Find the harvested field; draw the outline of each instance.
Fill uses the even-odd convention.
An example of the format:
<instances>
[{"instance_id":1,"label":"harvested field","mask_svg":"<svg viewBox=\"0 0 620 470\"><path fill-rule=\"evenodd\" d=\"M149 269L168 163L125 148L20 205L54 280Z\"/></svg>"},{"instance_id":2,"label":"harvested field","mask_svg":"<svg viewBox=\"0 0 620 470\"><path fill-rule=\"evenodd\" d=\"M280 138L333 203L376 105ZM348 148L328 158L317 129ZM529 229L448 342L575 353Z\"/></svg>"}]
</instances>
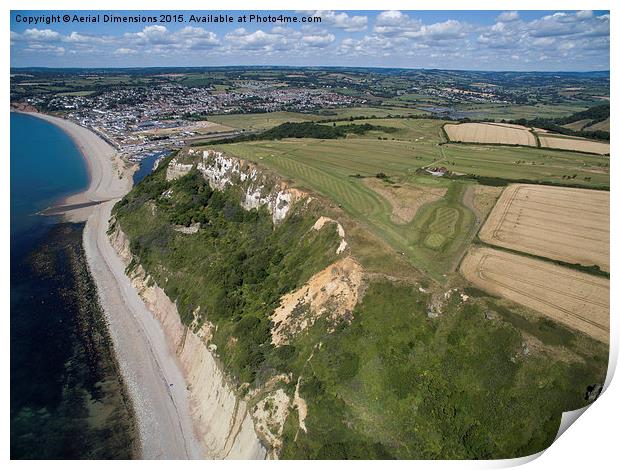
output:
<instances>
[{"instance_id":1,"label":"harvested field","mask_svg":"<svg viewBox=\"0 0 620 470\"><path fill-rule=\"evenodd\" d=\"M588 126L583 129L583 130L590 131L605 131L609 132L610 130L610 119L608 118L602 121Z\"/></svg>"},{"instance_id":2,"label":"harvested field","mask_svg":"<svg viewBox=\"0 0 620 470\"><path fill-rule=\"evenodd\" d=\"M579 272L547 262L484 247L470 250L461 264L461 272L474 285L494 295L500 296L530 308L552 319L584 333L604 343L609 343L609 280L604 278Z\"/></svg>"},{"instance_id":3,"label":"harvested field","mask_svg":"<svg viewBox=\"0 0 620 470\"><path fill-rule=\"evenodd\" d=\"M609 221L610 193L603 191L535 185L517 184L508 187L503 193L479 234L480 239L487 243L569 263L585 265L596 265L609 272L609 252L610 244Z\"/></svg>"},{"instance_id":4,"label":"harvested field","mask_svg":"<svg viewBox=\"0 0 620 470\"><path fill-rule=\"evenodd\" d=\"M521 126L490 123L463 123L461 124L446 124L444 128L450 140L454 142L488 143L518 145L529 146L537 146L536 137L526 128Z\"/></svg>"},{"instance_id":5,"label":"harvested field","mask_svg":"<svg viewBox=\"0 0 620 470\"><path fill-rule=\"evenodd\" d=\"M581 119L583 120L574 121L574 122L563 125L562 127L575 131L580 131L585 127L591 122L591 119ZM538 132L538 129L535 130Z\"/></svg>"},{"instance_id":6,"label":"harvested field","mask_svg":"<svg viewBox=\"0 0 620 470\"><path fill-rule=\"evenodd\" d=\"M541 147L568 150L606 155L610 153L610 144L608 143L589 140L569 137L552 134L545 135L540 135L539 138Z\"/></svg>"},{"instance_id":7,"label":"harvested field","mask_svg":"<svg viewBox=\"0 0 620 470\"><path fill-rule=\"evenodd\" d=\"M363 183L388 201L392 209L391 219L394 223L401 224L405 224L411 222L414 218L420 207L427 203L434 202L442 198L447 193L447 188L441 187L436 187L407 184L399 185L391 185L377 178L366 178Z\"/></svg>"}]
</instances>

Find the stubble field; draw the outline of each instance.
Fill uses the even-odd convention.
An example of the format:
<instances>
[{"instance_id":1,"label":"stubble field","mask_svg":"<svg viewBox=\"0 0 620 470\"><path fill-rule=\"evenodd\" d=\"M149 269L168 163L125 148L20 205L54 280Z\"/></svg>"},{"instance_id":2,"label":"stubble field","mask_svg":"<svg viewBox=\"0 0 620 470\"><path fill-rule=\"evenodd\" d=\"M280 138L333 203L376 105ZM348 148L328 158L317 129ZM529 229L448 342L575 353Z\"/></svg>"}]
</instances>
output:
<instances>
[{"instance_id":1,"label":"stubble field","mask_svg":"<svg viewBox=\"0 0 620 470\"><path fill-rule=\"evenodd\" d=\"M463 123L461 124L446 124L444 128L450 140L456 142L489 143L528 146L537 146L536 137L527 128L515 125L494 123Z\"/></svg>"},{"instance_id":2,"label":"stubble field","mask_svg":"<svg viewBox=\"0 0 620 470\"><path fill-rule=\"evenodd\" d=\"M566 136L551 134L544 134L539 136L540 144L543 147L589 153L604 155L608 155L610 152L610 144L605 142L601 142L583 139L566 137Z\"/></svg>"},{"instance_id":3,"label":"stubble field","mask_svg":"<svg viewBox=\"0 0 620 470\"><path fill-rule=\"evenodd\" d=\"M570 188L535 185L518 184L509 186L503 193L479 234L480 239L487 243L548 258L586 266L595 265L609 272L609 192Z\"/></svg>"},{"instance_id":4,"label":"stubble field","mask_svg":"<svg viewBox=\"0 0 620 470\"><path fill-rule=\"evenodd\" d=\"M465 278L478 287L492 294L503 297L532 309L552 319L584 333L604 343L609 343L609 279L575 271L552 263L485 247L471 249L461 264L460 269Z\"/></svg>"}]
</instances>

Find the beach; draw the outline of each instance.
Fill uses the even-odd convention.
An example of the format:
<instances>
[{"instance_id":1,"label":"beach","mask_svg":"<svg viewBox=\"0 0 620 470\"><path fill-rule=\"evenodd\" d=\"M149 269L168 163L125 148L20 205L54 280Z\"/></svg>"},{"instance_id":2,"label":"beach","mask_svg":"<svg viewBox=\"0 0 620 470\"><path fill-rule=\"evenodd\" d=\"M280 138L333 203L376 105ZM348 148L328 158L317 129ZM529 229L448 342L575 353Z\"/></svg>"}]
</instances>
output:
<instances>
[{"instance_id":1,"label":"beach","mask_svg":"<svg viewBox=\"0 0 620 470\"><path fill-rule=\"evenodd\" d=\"M64 214L68 221L86 220L83 236L83 245L91 274L96 283L101 305L105 313L118 362L133 404L138 427L142 459L198 459L207 457L202 444L196 435L190 412L188 387L175 354L170 348L161 325L151 314L125 274L125 267L106 235L112 206L132 188L131 172L136 168L126 166L110 145L91 131L71 122L56 117L34 113L27 113L57 125L73 139L87 163L90 183L85 191L69 197L54 209Z\"/></svg>"},{"instance_id":2,"label":"beach","mask_svg":"<svg viewBox=\"0 0 620 470\"><path fill-rule=\"evenodd\" d=\"M51 123L63 130L74 142L85 159L89 175L89 184L86 190L77 194L68 197L61 203L52 208L54 214L63 214L68 221L82 221L87 219L96 203L120 198L132 188L132 180L131 175L135 167L127 166L117 154L114 148L95 133L68 120L45 114L28 112L24 113Z\"/></svg>"}]
</instances>

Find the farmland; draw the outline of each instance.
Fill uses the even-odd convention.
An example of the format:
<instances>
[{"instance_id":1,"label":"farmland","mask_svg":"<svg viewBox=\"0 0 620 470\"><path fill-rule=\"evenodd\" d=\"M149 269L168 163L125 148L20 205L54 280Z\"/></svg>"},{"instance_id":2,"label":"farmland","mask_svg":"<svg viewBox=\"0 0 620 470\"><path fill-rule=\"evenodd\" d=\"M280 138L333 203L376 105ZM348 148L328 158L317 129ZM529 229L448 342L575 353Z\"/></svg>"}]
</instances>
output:
<instances>
[{"instance_id":1,"label":"farmland","mask_svg":"<svg viewBox=\"0 0 620 470\"><path fill-rule=\"evenodd\" d=\"M394 140L384 141L357 138L340 140L290 139L273 142L249 142L221 145L216 148L233 155L265 165L338 203L347 213L360 221L396 251L401 253L418 268L436 278L451 270L473 227L474 219L473 212L461 202L465 189L472 183L437 179L429 176L416 175L416 170L435 161L438 155L438 147L431 143L415 145L415 152L410 141ZM424 204L414 199L409 204L415 208L415 217L409 222L401 223L393 218L393 207L385 193L403 190L409 194L424 192L425 187L431 192L446 194L443 198ZM386 180L378 190L372 190L373 182L369 185L363 182L381 173L386 174ZM428 137L438 139L435 127Z\"/></svg>"},{"instance_id":2,"label":"farmland","mask_svg":"<svg viewBox=\"0 0 620 470\"><path fill-rule=\"evenodd\" d=\"M446 124L444 128L450 140L456 142L490 143L514 145L532 146L536 146L536 137L525 127L491 123L464 123L460 124Z\"/></svg>"},{"instance_id":3,"label":"farmland","mask_svg":"<svg viewBox=\"0 0 620 470\"><path fill-rule=\"evenodd\" d=\"M390 115L401 115L403 116L424 114L423 112L415 109L406 108L390 107L372 108L374 107L354 107L330 110L327 110L311 113L290 112L286 111L267 113L245 114L215 115L209 116L209 120L223 125L238 129L255 130L264 130L288 122L296 122L317 121L331 119L348 119L352 117L368 116L369 118L373 116L381 118Z\"/></svg>"},{"instance_id":4,"label":"farmland","mask_svg":"<svg viewBox=\"0 0 620 470\"><path fill-rule=\"evenodd\" d=\"M579 185L596 188L609 188L609 158L590 154L539 148L470 144L447 144L442 146L446 159L443 164L451 171L460 173L500 179L510 181L526 180L534 182L570 185Z\"/></svg>"},{"instance_id":5,"label":"farmland","mask_svg":"<svg viewBox=\"0 0 620 470\"><path fill-rule=\"evenodd\" d=\"M541 134L539 137L541 147L560 149L606 155L610 154L610 144L605 142L601 142L577 138L571 138L563 135L547 134Z\"/></svg>"},{"instance_id":6,"label":"farmland","mask_svg":"<svg viewBox=\"0 0 620 470\"><path fill-rule=\"evenodd\" d=\"M408 140L417 144L414 148L427 144L436 144L444 141L441 127L445 121L428 119L413 119L387 118L385 119L367 119L350 121L336 122L337 126L341 125L356 124L361 125L368 124L387 127L395 129L395 131L388 133L373 132L369 133L369 137L383 137L392 140Z\"/></svg>"},{"instance_id":7,"label":"farmland","mask_svg":"<svg viewBox=\"0 0 620 470\"><path fill-rule=\"evenodd\" d=\"M512 185L505 190L479 234L481 240L488 243L548 258L586 266L595 265L609 272L609 192L533 185Z\"/></svg>"},{"instance_id":8,"label":"farmland","mask_svg":"<svg viewBox=\"0 0 620 470\"><path fill-rule=\"evenodd\" d=\"M610 143L549 133L546 129L531 129L519 125L499 123L468 123L450 124L443 125L450 142L510 145L515 145L533 147L541 147L604 155L608 155L610 151ZM572 130L581 130L581 126L579 129L564 126Z\"/></svg>"},{"instance_id":9,"label":"farmland","mask_svg":"<svg viewBox=\"0 0 620 470\"><path fill-rule=\"evenodd\" d=\"M608 158L588 154L527 147L444 143L442 131L444 121L432 119L385 118L381 119L363 119L322 124L328 126L371 124L391 131L372 130L365 135L352 135L345 139L286 139L270 141L251 141L214 145L218 150L270 167L284 176L294 180L303 187L321 194L336 202L348 214L358 220L419 269L437 279L454 268L481 220L474 212L474 203L463 197L476 186L472 178L459 179L458 174L500 179L504 181L523 180L606 188L609 182ZM290 113L271 113L250 116L251 125L261 128L290 117ZM420 168L441 164L455 174L455 178L435 178L421 174ZM503 129L521 131L517 126L494 126Z\"/></svg>"},{"instance_id":10,"label":"farmland","mask_svg":"<svg viewBox=\"0 0 620 470\"><path fill-rule=\"evenodd\" d=\"M524 456L546 449L556 435L562 412L591 404L606 376L609 335L609 191L610 177L609 156L541 147L541 137L583 143L566 135L605 140L605 135L583 132L588 126L605 126L606 113L597 97L609 96L609 73L554 74L348 68L238 67L79 72L72 78L61 69L12 76L11 97L112 134L136 161L156 147L171 152L115 206L108 233L134 255L126 272L148 288L159 286L174 305L184 326L182 343L192 330L214 356L222 379L238 399L232 413L249 413L259 438L274 457L296 459L479 459ZM200 381L188 387L199 403L214 390L202 390ZM504 123L472 123L473 119L501 120L521 118L532 121ZM189 378L204 378L203 369L194 369ZM207 148L225 153L202 155Z\"/></svg>"},{"instance_id":11,"label":"farmland","mask_svg":"<svg viewBox=\"0 0 620 470\"><path fill-rule=\"evenodd\" d=\"M216 123L229 127L237 129L254 130L264 130L288 122L302 122L315 120L319 116L295 112L284 112L280 112L251 114L235 115L217 115L209 116L209 120Z\"/></svg>"},{"instance_id":12,"label":"farmland","mask_svg":"<svg viewBox=\"0 0 620 470\"><path fill-rule=\"evenodd\" d=\"M579 272L547 262L484 247L471 249L460 266L461 273L475 285L491 293L531 308L554 320L580 331L602 342L609 343L609 279Z\"/></svg>"}]
</instances>

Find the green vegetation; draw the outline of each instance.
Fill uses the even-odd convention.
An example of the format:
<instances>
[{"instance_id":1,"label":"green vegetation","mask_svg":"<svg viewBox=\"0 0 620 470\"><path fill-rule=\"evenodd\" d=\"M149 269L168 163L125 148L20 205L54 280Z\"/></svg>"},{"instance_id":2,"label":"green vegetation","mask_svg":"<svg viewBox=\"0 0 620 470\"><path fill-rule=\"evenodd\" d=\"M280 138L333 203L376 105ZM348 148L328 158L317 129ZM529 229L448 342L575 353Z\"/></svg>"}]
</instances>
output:
<instances>
[{"instance_id":1,"label":"green vegetation","mask_svg":"<svg viewBox=\"0 0 620 470\"><path fill-rule=\"evenodd\" d=\"M588 341L548 321L531 323L516 314L504 319L505 307L488 318L485 312L500 309L491 298L463 304L451 299L445 315L430 319L426 312L427 296L409 287L385 282L377 282L370 285L361 304L355 309L353 322L327 335L319 324L293 345L303 358L315 353L308 362L299 360L294 364L302 378L300 393L308 403L307 433L299 430L296 413L292 413L286 422L283 458L303 459L382 458L453 459L505 458L531 454L547 448L555 436L562 412L586 405L584 396L588 385L602 381L605 375L605 346ZM559 350L531 351L522 328L530 337L574 350L579 356L569 360L557 360Z\"/></svg>"},{"instance_id":2,"label":"green vegetation","mask_svg":"<svg viewBox=\"0 0 620 470\"><path fill-rule=\"evenodd\" d=\"M497 178L507 182L522 181L585 187L604 189L609 187L609 157L549 149L477 144L444 144L442 148L446 159L441 163L452 172L490 178ZM489 184L489 181L479 181L484 184Z\"/></svg>"},{"instance_id":3,"label":"green vegetation","mask_svg":"<svg viewBox=\"0 0 620 470\"><path fill-rule=\"evenodd\" d=\"M351 135L346 139L333 140L315 139L241 142L214 146L230 154L265 165L338 203L351 216L362 223L397 252L401 253L419 269L439 280L445 273L453 268L472 232L474 220L470 209L462 204L463 189L477 179L484 184L503 185L517 181L522 181L606 189L609 185L609 158L557 150L503 146L459 144L443 144L442 128L444 121L428 119L393 119L389 118L335 122L336 126L323 126L329 128L370 125L375 127L364 136ZM422 208L410 224L396 224L390 217L392 209L389 202L364 184L364 178L380 174L388 175L390 184L399 185L413 182L451 188L443 201ZM429 228L438 207L451 208L452 222L446 231L438 231ZM441 179L421 175L425 173L421 168L430 166L444 166L455 175ZM311 129L316 125L303 124Z\"/></svg>"},{"instance_id":4,"label":"green vegetation","mask_svg":"<svg viewBox=\"0 0 620 470\"><path fill-rule=\"evenodd\" d=\"M551 149L448 143L442 126L447 118L526 119L528 124L546 127L576 119L602 124L603 108L591 108L609 94L609 74L553 74L381 69L226 67L220 68L73 72L53 69L13 74L11 99L38 98L43 110L52 96L87 96L127 88L132 92L110 106L130 106L164 85L207 88L213 94L253 90L327 90L351 97L365 106L336 109L311 109L312 104L280 106L278 112L256 113L261 98L265 109L274 109L269 98L250 97L234 105L223 104L216 115L168 113L157 118L206 119L253 135L208 146L265 166L314 193L312 203L294 205L283 223L275 226L266 208L245 211L240 205L242 187L214 191L196 170L174 181L165 180L166 160L113 208L114 222L127 234L134 258L127 271L142 265L151 283L155 281L176 304L183 324L196 331L209 321L217 356L240 396L250 389L258 390L277 374L285 373L291 381L277 383L292 397L297 383L307 405L306 430L300 429L298 412L293 408L284 425L282 458L417 458L421 459L506 458L527 455L545 449L555 437L562 412L587 405L586 389L605 380L607 346L504 300L465 285L455 268L476 232L474 184L502 185L518 181L609 189L609 158ZM276 348L271 342L270 319L282 296L301 287L312 276L336 261L340 238L333 223L318 231L311 228L319 216L333 217L343 224L350 254L364 268L363 296L352 312L332 312L333 306L311 326L290 338L290 343ZM438 190L408 219L395 219L392 195L414 194L419 189ZM425 168L447 167L446 177L432 177ZM293 314L309 314L309 305L297 304ZM596 267L580 267L585 271L606 275ZM491 95L488 102L467 97Z\"/></svg>"},{"instance_id":5,"label":"green vegetation","mask_svg":"<svg viewBox=\"0 0 620 470\"><path fill-rule=\"evenodd\" d=\"M130 239L130 247L138 262L177 305L184 325L201 326L207 317L217 328L214 333L214 341L228 372L241 382L252 382L260 371L276 367L279 362L270 342L268 317L278 305L282 295L300 286L313 274L334 260L339 239L334 228L319 231L309 230L317 218L310 212L294 211L285 223L275 228L266 209L245 211L238 204L240 195L232 189L223 192L212 191L201 175L195 171L173 182L165 181L165 164L135 188L114 207L117 222ZM174 225L188 225L200 222L201 228L196 234L184 234L174 230Z\"/></svg>"},{"instance_id":6,"label":"green vegetation","mask_svg":"<svg viewBox=\"0 0 620 470\"><path fill-rule=\"evenodd\" d=\"M609 131L597 130L582 130L585 128L606 120L610 118L610 106L609 103L592 107L585 110L574 113L570 115L557 118L549 118L519 119L511 122L530 127L544 128L552 131L556 133L593 139L596 139L609 141L610 135ZM577 121L585 121L581 129L573 129L564 126Z\"/></svg>"},{"instance_id":7,"label":"green vegetation","mask_svg":"<svg viewBox=\"0 0 620 470\"><path fill-rule=\"evenodd\" d=\"M303 122L299 123L287 122L255 135L245 135L211 142L212 145L261 140L278 140L290 138L338 139L346 137L351 134L356 135L364 135L371 131L377 131L388 133L396 131L396 129L383 126L372 125L368 123L360 124L349 124L337 126L335 124L331 126L318 124L311 122Z\"/></svg>"},{"instance_id":8,"label":"green vegetation","mask_svg":"<svg viewBox=\"0 0 620 470\"><path fill-rule=\"evenodd\" d=\"M347 120L362 116L369 117L383 118L389 115L418 115L423 113L414 109L387 107L376 108L366 107L352 107L348 108L321 110L312 113L288 112L255 113L222 115L213 115L208 117L208 120L237 129L253 131L260 131L272 128L288 122L319 122L335 120Z\"/></svg>"},{"instance_id":9,"label":"green vegetation","mask_svg":"<svg viewBox=\"0 0 620 470\"><path fill-rule=\"evenodd\" d=\"M258 113L222 115L213 115L208 117L208 120L220 124L237 129L253 131L261 131L289 122L307 122L322 119L317 115L294 112L273 112L271 113Z\"/></svg>"},{"instance_id":10,"label":"green vegetation","mask_svg":"<svg viewBox=\"0 0 620 470\"><path fill-rule=\"evenodd\" d=\"M320 141L308 139L303 141L260 142L242 143L216 146L229 153L264 164L275 169L278 173L291 178L339 203L343 209L366 226L376 235L387 242L395 251L401 252L419 268L439 279L452 264L452 257L459 253L458 246L466 240L463 235L469 233L473 219L470 211L459 203L463 185L458 182L415 176L415 171L423 165L432 163L437 146L430 144L412 150L410 142L355 139ZM397 182L415 181L427 185L453 188L454 197L443 202L459 211L459 219L454 234L446 234L447 243L438 250L418 249L427 232L425 215L428 211L422 211L411 224L399 225L392 221L390 215L392 210L389 202L364 184L363 179L350 175L374 176L380 173L396 177Z\"/></svg>"},{"instance_id":11,"label":"green vegetation","mask_svg":"<svg viewBox=\"0 0 620 470\"><path fill-rule=\"evenodd\" d=\"M356 305L351 319L329 320L327 315L277 349L270 342L269 319L281 296L301 286L311 276L335 260L338 238L335 229L309 230L318 216L325 215L321 206L293 207L285 222L275 227L265 209L246 211L239 207L240 188L213 192L196 170L174 181L165 181L165 161L114 208L116 222L128 236L137 261L177 305L184 323L196 329L207 319L215 325L213 341L227 372L239 383L259 386L278 373L292 374L292 381L282 385L291 396L299 379L300 393L308 405L307 432L299 429L297 410L291 410L284 427L282 458L421 458L507 458L531 454L547 447L555 436L562 411L584 407L586 387L604 381L606 346L547 320L541 320L474 289L466 290L471 299L464 303L457 294L445 298L439 317L427 314L435 294L420 291L417 285L377 279L369 280L362 302ZM469 183L409 174L398 176L377 171L378 166L406 169L407 159L390 152L404 143L397 141L379 142L389 148L365 160L350 148L368 148L376 140L356 139L321 141L327 151L317 152L312 139L313 146L307 155L302 151L292 158L279 146L288 142L256 142L230 145L226 148L245 149L269 160L269 165L287 171L347 205L347 211L390 243L401 243L409 259L438 279L448 270L469 237L474 215L462 202ZM399 226L389 221L389 204L363 184L364 178L346 176L353 168L381 176L384 185L440 185L448 190L443 199L424 205L411 223ZM174 225L202 224L195 234L179 233ZM355 164L337 157L337 149L361 159ZM401 256L383 253L384 261L396 266ZM346 235L352 246L359 246L354 228Z\"/></svg>"}]
</instances>

